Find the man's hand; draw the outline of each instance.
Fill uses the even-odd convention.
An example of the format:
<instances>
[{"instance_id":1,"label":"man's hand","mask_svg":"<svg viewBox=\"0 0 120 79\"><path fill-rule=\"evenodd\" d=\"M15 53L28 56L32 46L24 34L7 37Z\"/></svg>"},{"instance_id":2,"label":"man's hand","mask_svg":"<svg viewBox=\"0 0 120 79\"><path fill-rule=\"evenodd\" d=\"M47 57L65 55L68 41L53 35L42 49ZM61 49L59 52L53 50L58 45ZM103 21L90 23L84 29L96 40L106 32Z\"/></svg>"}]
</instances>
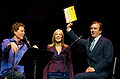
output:
<instances>
[{"instance_id":1,"label":"man's hand","mask_svg":"<svg viewBox=\"0 0 120 79\"><path fill-rule=\"evenodd\" d=\"M11 46L11 48L13 53L17 53L18 51L18 46L13 42L10 43L6 46Z\"/></svg>"},{"instance_id":2,"label":"man's hand","mask_svg":"<svg viewBox=\"0 0 120 79\"><path fill-rule=\"evenodd\" d=\"M88 67L85 72L94 72L96 70L92 67Z\"/></svg>"},{"instance_id":3,"label":"man's hand","mask_svg":"<svg viewBox=\"0 0 120 79\"><path fill-rule=\"evenodd\" d=\"M33 45L32 48L34 48L39 49L37 45Z\"/></svg>"},{"instance_id":4,"label":"man's hand","mask_svg":"<svg viewBox=\"0 0 120 79\"><path fill-rule=\"evenodd\" d=\"M71 23L67 24L67 30L69 30L73 24L74 23L69 22Z\"/></svg>"}]
</instances>

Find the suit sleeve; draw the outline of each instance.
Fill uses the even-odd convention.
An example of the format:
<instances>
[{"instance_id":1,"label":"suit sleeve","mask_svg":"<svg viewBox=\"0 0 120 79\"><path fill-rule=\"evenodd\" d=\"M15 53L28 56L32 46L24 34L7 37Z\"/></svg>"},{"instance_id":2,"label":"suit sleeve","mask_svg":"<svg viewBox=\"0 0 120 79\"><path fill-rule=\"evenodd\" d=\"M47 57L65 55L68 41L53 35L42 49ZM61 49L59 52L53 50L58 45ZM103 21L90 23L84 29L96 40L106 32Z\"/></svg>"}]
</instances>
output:
<instances>
[{"instance_id":1,"label":"suit sleeve","mask_svg":"<svg viewBox=\"0 0 120 79\"><path fill-rule=\"evenodd\" d=\"M76 40L79 38L73 31L74 30L70 30L70 31L66 33L70 36L71 39L75 41ZM76 42L76 43L81 45L85 46L87 42L85 39L81 39Z\"/></svg>"}]
</instances>

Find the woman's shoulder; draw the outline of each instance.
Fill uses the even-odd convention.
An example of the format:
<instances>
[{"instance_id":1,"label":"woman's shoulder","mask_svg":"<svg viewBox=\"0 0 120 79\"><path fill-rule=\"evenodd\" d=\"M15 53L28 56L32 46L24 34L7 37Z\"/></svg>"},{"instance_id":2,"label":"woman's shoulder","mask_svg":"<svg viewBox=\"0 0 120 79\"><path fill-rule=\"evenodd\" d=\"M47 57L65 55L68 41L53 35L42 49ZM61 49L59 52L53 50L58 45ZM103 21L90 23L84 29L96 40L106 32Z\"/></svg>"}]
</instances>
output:
<instances>
[{"instance_id":1,"label":"woman's shoulder","mask_svg":"<svg viewBox=\"0 0 120 79\"><path fill-rule=\"evenodd\" d=\"M53 47L53 44L48 44L47 47L49 48Z\"/></svg>"},{"instance_id":2,"label":"woman's shoulder","mask_svg":"<svg viewBox=\"0 0 120 79\"><path fill-rule=\"evenodd\" d=\"M69 46L66 44L62 45L66 48Z\"/></svg>"}]
</instances>

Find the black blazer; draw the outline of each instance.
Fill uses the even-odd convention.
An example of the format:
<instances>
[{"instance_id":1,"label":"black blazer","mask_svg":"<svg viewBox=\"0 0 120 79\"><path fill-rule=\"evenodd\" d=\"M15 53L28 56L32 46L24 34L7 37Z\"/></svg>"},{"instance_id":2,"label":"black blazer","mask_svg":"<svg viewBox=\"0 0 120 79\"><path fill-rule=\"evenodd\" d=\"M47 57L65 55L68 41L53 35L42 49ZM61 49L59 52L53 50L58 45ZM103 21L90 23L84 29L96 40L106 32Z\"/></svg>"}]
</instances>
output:
<instances>
[{"instance_id":1,"label":"black blazer","mask_svg":"<svg viewBox=\"0 0 120 79\"><path fill-rule=\"evenodd\" d=\"M89 49L91 42L91 37L87 39L80 39L77 43L77 44L84 45L86 47L87 51L87 57L88 65L95 68L95 72L99 74L100 76L101 74L103 78L103 76L108 76L109 72L107 71L109 71L109 67L111 64L113 57L113 47L112 42L108 39L102 36L101 36L99 40L97 42L94 48L93 49L92 53ZM66 33L74 40L78 39L78 36L77 36L72 30Z\"/></svg>"}]
</instances>

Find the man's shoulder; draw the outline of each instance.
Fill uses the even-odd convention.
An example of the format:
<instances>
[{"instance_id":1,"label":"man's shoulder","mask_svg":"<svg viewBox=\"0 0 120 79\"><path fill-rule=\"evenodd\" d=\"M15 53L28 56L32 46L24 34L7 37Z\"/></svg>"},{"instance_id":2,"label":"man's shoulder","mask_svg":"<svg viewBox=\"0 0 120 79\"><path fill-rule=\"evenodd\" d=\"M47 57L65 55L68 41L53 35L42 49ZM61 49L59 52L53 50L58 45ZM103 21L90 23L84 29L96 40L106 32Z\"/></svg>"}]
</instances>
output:
<instances>
[{"instance_id":1,"label":"man's shoulder","mask_svg":"<svg viewBox=\"0 0 120 79\"><path fill-rule=\"evenodd\" d=\"M102 36L101 35L101 39L105 41L111 41L109 38Z\"/></svg>"},{"instance_id":2,"label":"man's shoulder","mask_svg":"<svg viewBox=\"0 0 120 79\"><path fill-rule=\"evenodd\" d=\"M14 39L12 38L4 38L3 41L14 41Z\"/></svg>"},{"instance_id":3,"label":"man's shoulder","mask_svg":"<svg viewBox=\"0 0 120 79\"><path fill-rule=\"evenodd\" d=\"M100 40L101 40L106 43L111 43L112 45L112 41L108 38L101 36Z\"/></svg>"}]
</instances>

